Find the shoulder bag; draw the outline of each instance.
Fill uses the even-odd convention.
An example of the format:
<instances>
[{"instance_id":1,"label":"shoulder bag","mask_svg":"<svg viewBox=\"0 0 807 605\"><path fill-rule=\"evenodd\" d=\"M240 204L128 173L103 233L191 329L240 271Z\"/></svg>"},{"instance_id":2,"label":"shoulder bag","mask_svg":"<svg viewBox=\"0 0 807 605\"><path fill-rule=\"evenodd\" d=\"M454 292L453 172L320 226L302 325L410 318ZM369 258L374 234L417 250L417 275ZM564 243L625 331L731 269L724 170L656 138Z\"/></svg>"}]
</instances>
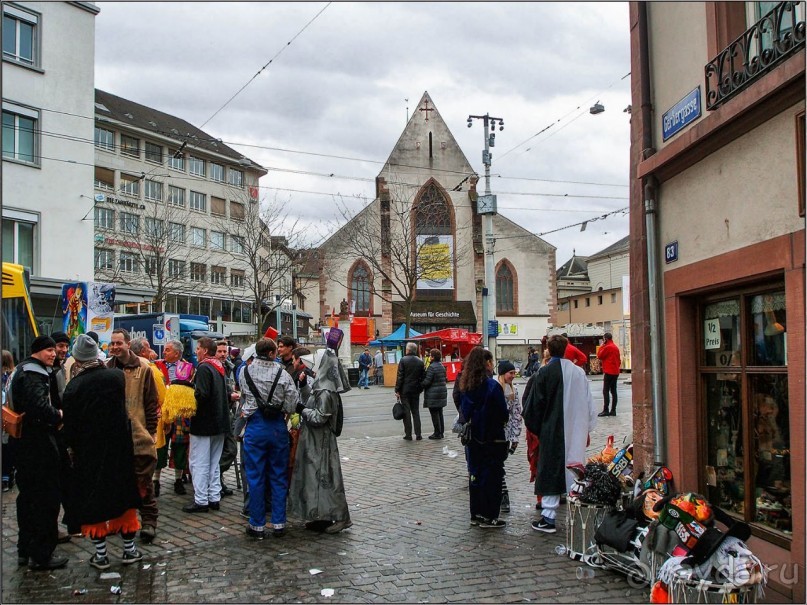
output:
<instances>
[{"instance_id":1,"label":"shoulder bag","mask_svg":"<svg viewBox=\"0 0 807 605\"><path fill-rule=\"evenodd\" d=\"M248 366L244 371L245 380L249 389L256 401L258 409L266 417L274 416L282 413L282 404L277 404L272 402L273 394L278 383L280 374L285 370L281 367L275 377L270 390L267 401L262 399L254 382L249 373Z\"/></svg>"}]
</instances>

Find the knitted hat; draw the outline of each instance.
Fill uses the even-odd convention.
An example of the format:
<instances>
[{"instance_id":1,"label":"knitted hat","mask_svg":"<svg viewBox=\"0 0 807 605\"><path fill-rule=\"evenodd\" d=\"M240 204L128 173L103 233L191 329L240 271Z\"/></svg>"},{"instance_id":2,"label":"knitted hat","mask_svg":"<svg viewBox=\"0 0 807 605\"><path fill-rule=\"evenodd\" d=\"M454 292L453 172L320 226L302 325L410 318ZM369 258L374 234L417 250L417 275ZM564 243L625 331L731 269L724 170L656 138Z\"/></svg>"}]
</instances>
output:
<instances>
[{"instance_id":1,"label":"knitted hat","mask_svg":"<svg viewBox=\"0 0 807 605\"><path fill-rule=\"evenodd\" d=\"M65 332L62 331L52 332L51 337L55 343L68 343L69 345L70 340L68 336Z\"/></svg>"},{"instance_id":2,"label":"knitted hat","mask_svg":"<svg viewBox=\"0 0 807 605\"><path fill-rule=\"evenodd\" d=\"M77 338L72 350L73 357L79 362L87 362L98 358L98 347L94 340L89 336L85 334L81 334Z\"/></svg>"},{"instance_id":3,"label":"knitted hat","mask_svg":"<svg viewBox=\"0 0 807 605\"><path fill-rule=\"evenodd\" d=\"M99 337L97 333L93 331L89 331L86 333L97 345L99 342Z\"/></svg>"},{"instance_id":4,"label":"knitted hat","mask_svg":"<svg viewBox=\"0 0 807 605\"><path fill-rule=\"evenodd\" d=\"M498 365L498 375L502 375L515 370L514 364L509 361L500 361Z\"/></svg>"},{"instance_id":5,"label":"knitted hat","mask_svg":"<svg viewBox=\"0 0 807 605\"><path fill-rule=\"evenodd\" d=\"M49 336L41 335L36 337L33 341L31 345L31 354L34 354L46 349L51 348L55 348L56 344L54 340Z\"/></svg>"}]
</instances>

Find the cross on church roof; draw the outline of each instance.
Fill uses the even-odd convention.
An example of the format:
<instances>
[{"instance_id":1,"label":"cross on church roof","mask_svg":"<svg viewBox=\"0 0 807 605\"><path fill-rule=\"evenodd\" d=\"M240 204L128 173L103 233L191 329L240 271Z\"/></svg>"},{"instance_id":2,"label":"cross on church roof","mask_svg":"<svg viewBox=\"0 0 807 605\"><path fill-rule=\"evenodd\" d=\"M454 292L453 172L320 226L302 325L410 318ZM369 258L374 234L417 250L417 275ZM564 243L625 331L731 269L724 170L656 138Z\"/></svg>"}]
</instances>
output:
<instances>
[{"instance_id":1,"label":"cross on church roof","mask_svg":"<svg viewBox=\"0 0 807 605\"><path fill-rule=\"evenodd\" d=\"M425 121L428 122L429 120L429 116L428 112L433 111L434 111L434 109L428 107L429 102L428 98L424 99L424 103L425 107L423 107L419 108L419 111L426 112L425 117Z\"/></svg>"}]
</instances>

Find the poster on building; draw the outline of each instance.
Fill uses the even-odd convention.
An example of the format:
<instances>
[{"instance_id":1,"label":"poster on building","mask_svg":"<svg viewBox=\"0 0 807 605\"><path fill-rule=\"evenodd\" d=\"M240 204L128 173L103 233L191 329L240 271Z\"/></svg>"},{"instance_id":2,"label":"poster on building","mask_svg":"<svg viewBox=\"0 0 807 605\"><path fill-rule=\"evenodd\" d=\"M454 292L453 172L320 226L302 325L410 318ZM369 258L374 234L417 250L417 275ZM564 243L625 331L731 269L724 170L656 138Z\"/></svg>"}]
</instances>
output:
<instances>
[{"instance_id":1,"label":"poster on building","mask_svg":"<svg viewBox=\"0 0 807 605\"><path fill-rule=\"evenodd\" d=\"M67 334L72 344L78 335L91 331L95 332L99 337L99 345L103 352L107 352L113 326L115 288L113 284L92 282L76 282L63 284L62 290L63 329Z\"/></svg>"},{"instance_id":2,"label":"poster on building","mask_svg":"<svg viewBox=\"0 0 807 605\"><path fill-rule=\"evenodd\" d=\"M454 290L453 267L454 263L453 236L447 235L419 235L416 239L417 248L418 272L417 289L426 290Z\"/></svg>"}]
</instances>

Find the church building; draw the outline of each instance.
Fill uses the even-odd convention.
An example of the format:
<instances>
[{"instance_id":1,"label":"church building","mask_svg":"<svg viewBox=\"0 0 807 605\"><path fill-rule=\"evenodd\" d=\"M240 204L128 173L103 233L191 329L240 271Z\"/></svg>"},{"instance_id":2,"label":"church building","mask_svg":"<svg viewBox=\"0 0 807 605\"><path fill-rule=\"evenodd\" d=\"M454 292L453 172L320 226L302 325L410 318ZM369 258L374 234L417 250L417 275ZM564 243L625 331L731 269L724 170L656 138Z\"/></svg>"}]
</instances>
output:
<instances>
[{"instance_id":1,"label":"church building","mask_svg":"<svg viewBox=\"0 0 807 605\"><path fill-rule=\"evenodd\" d=\"M354 318L367 318L381 337L390 333L404 323L420 333L460 327L474 333L483 331L483 293L485 289L485 254L481 214L477 213L476 203L479 178L426 91L376 179L375 199L359 212L346 217L350 219L320 247L319 311L321 324L338 312L344 300ZM522 345L539 341L555 318L556 280L554 247L498 213L493 216L494 236L509 236L492 256L496 284L490 286L491 319L498 319L497 345ZM306 292L308 300L317 300L315 292Z\"/></svg>"}]
</instances>

